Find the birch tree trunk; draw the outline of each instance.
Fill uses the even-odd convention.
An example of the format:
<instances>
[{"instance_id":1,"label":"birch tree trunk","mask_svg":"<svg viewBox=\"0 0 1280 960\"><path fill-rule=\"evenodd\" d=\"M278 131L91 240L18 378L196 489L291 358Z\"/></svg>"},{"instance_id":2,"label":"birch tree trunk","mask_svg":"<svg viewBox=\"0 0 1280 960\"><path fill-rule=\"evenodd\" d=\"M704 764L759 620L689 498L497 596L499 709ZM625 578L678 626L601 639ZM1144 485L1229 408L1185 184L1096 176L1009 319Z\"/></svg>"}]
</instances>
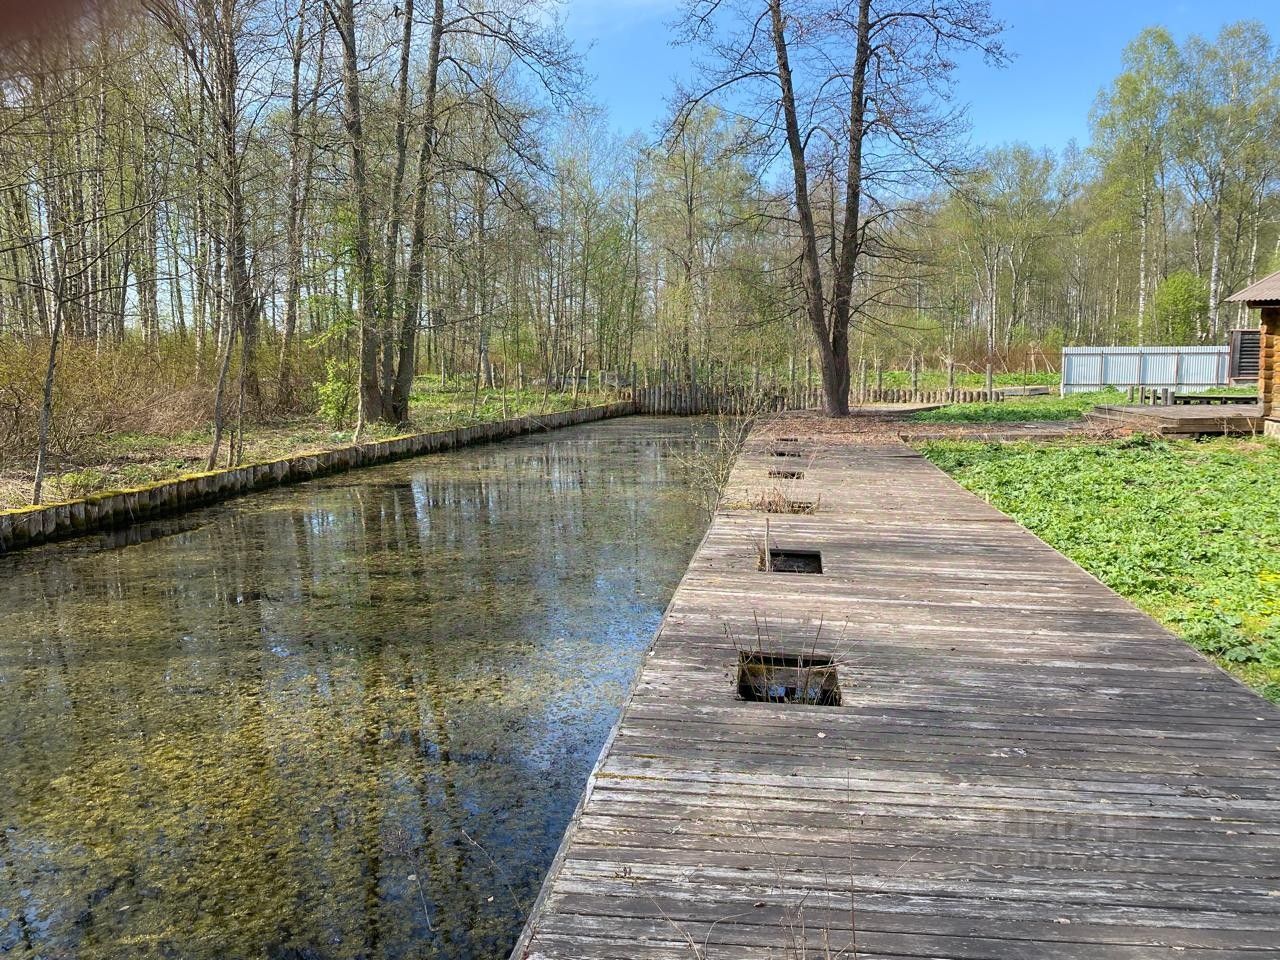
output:
<instances>
[{"instance_id":1,"label":"birch tree trunk","mask_svg":"<svg viewBox=\"0 0 1280 960\"><path fill-rule=\"evenodd\" d=\"M1148 259L1148 242L1150 207L1150 196L1149 187L1145 182L1142 188L1139 248L1139 263L1137 297L1137 341L1139 346L1145 344L1145 331Z\"/></svg>"},{"instance_id":2,"label":"birch tree trunk","mask_svg":"<svg viewBox=\"0 0 1280 960\"><path fill-rule=\"evenodd\" d=\"M1219 333L1219 313L1221 258L1222 204L1221 192L1219 191L1214 203L1211 220L1212 224L1211 257L1209 283L1209 301L1208 332L1210 339L1216 340Z\"/></svg>"}]
</instances>

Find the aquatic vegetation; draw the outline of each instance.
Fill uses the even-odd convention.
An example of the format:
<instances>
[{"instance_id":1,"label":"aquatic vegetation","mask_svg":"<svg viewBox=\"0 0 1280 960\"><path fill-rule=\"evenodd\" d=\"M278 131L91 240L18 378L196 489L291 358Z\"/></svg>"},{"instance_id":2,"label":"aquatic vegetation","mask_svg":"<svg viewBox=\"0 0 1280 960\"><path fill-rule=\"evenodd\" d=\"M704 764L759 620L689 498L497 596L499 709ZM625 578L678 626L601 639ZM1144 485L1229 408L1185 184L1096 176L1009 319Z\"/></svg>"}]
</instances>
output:
<instances>
[{"instance_id":1,"label":"aquatic vegetation","mask_svg":"<svg viewBox=\"0 0 1280 960\"><path fill-rule=\"evenodd\" d=\"M273 491L189 516L205 522L120 550L101 537L0 559L0 751L8 775L1 783L0 953L8 957L357 958L506 956L669 597L703 531L699 511L670 465L670 450L688 444L697 426L631 419L428 457Z\"/></svg>"}]
</instances>

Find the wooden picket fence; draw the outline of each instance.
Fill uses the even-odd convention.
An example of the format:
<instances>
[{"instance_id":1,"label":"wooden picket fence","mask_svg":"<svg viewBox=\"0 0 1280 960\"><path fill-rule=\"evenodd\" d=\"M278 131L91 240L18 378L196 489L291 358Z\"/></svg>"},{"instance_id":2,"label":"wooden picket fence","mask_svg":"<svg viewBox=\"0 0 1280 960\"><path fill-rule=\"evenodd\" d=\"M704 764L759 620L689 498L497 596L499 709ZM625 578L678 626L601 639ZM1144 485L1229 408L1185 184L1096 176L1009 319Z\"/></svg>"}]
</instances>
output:
<instances>
[{"instance_id":1,"label":"wooden picket fence","mask_svg":"<svg viewBox=\"0 0 1280 960\"><path fill-rule=\"evenodd\" d=\"M635 387L631 392L637 413L659 415L736 415L816 409L822 407L822 390L815 385L795 384L767 384L742 386L669 380L656 385ZM912 390L908 388L872 389L860 392L855 390L850 405L975 403L984 401L986 392L979 390Z\"/></svg>"}]
</instances>

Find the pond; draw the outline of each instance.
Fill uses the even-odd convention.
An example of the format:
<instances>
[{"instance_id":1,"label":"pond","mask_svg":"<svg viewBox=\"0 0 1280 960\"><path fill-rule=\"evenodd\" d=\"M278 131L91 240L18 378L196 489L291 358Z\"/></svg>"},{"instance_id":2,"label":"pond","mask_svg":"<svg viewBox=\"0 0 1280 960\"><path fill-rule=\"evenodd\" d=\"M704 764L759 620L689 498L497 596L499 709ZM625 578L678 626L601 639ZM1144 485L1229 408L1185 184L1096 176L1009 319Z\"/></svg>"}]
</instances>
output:
<instances>
[{"instance_id":1,"label":"pond","mask_svg":"<svg viewBox=\"0 0 1280 960\"><path fill-rule=\"evenodd\" d=\"M711 427L694 421L631 418L396 463L245 498L142 529L0 556L0 953L8 958L503 958L509 951L671 594L704 532L705 518L680 464Z\"/></svg>"}]
</instances>

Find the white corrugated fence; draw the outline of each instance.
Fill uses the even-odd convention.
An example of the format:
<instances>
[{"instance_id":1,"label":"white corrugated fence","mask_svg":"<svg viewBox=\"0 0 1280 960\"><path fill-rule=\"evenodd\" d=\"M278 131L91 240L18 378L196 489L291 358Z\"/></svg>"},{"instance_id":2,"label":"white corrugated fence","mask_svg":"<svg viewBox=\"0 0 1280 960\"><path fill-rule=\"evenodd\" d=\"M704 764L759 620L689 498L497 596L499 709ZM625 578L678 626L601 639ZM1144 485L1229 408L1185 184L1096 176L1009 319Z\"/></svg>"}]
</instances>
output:
<instances>
[{"instance_id":1,"label":"white corrugated fence","mask_svg":"<svg viewBox=\"0 0 1280 960\"><path fill-rule=\"evenodd\" d=\"M1228 385L1229 347L1225 346L1150 346L1068 347L1063 349L1061 390L1063 394L1094 391L1108 387L1144 386L1149 387L1167 387L1182 390L1201 390Z\"/></svg>"}]
</instances>

